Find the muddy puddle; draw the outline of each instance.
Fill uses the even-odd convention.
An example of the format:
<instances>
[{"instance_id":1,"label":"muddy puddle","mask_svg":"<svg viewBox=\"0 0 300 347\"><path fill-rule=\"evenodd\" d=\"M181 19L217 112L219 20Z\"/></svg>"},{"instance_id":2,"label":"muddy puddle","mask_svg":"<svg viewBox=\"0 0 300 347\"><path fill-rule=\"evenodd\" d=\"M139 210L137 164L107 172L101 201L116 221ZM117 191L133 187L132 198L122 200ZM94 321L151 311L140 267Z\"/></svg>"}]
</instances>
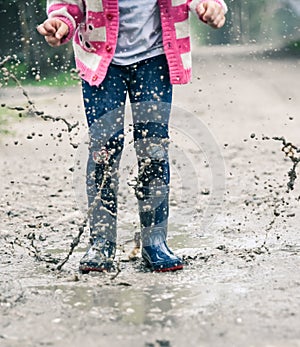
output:
<instances>
[{"instance_id":1,"label":"muddy puddle","mask_svg":"<svg viewBox=\"0 0 300 347\"><path fill-rule=\"evenodd\" d=\"M86 133L79 87L68 90L29 88L28 93L38 109L51 116L65 118L67 122L41 119L35 115L9 119L0 142L1 195L0 200L1 225L0 244L1 269L0 288L0 347L51 346L131 346L152 347L211 346L300 347L300 262L299 209L300 183L297 177L289 175L293 163L282 149L283 144L271 138L283 136L297 148L289 147L298 157L300 119L297 115L299 111L299 58L263 61L246 52L212 51L208 54L196 53L194 73L196 77L191 85L175 89L175 102L178 108L173 128L172 160L171 213L169 231L169 245L184 259L185 267L182 272L162 274L152 273L146 268L139 255L133 262L127 259L134 246L134 234L139 231L136 203L130 182L135 166L129 145L123 161L120 194L119 233L116 269L110 273L82 275L78 271L78 263L90 241L86 227L73 253L59 272L56 267L66 256L85 218L84 195L78 200L84 187L74 178L78 151ZM28 101L19 89L0 88L1 103L25 108ZM207 128L219 159L214 163L208 150L202 156L197 138ZM188 134L188 123L191 119L202 128ZM69 132L67 124L78 124ZM286 192L292 178L293 188ZM295 167L294 173L298 174L299 168Z\"/></svg>"}]
</instances>

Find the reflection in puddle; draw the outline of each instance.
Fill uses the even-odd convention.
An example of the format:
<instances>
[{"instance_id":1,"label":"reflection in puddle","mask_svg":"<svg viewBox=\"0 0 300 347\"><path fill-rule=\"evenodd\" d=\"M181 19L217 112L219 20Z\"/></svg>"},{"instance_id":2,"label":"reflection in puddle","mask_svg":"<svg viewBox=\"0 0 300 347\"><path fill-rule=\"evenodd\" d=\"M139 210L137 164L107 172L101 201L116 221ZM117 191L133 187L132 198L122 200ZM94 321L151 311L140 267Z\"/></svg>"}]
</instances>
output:
<instances>
[{"instance_id":1,"label":"reflection in puddle","mask_svg":"<svg viewBox=\"0 0 300 347\"><path fill-rule=\"evenodd\" d=\"M235 293L236 298L247 295L248 290L238 283L222 283L212 285L202 284L199 278L188 283L182 283L182 278L176 278L174 275L174 282L170 281L170 278L162 278L167 284L146 285L145 283L139 283L139 287L104 286L94 283L89 287L78 285L72 287L64 285L52 287L48 286L39 287L39 291L52 292L57 299L62 301L68 311L71 309L76 311L77 319L94 320L104 322L116 321L131 325L153 325L158 324L166 326L175 325L178 319L183 316L190 317L194 317L204 312L213 312L225 301L229 293ZM149 280L154 282L152 278Z\"/></svg>"},{"instance_id":2,"label":"reflection in puddle","mask_svg":"<svg viewBox=\"0 0 300 347\"><path fill-rule=\"evenodd\" d=\"M152 324L159 321L162 322L172 321L172 310L180 296L179 292L167 295L158 288L137 289L129 288L97 288L89 289L81 287L82 288L75 288L64 302L87 314L92 317L106 321L123 321L124 323L139 324Z\"/></svg>"}]
</instances>

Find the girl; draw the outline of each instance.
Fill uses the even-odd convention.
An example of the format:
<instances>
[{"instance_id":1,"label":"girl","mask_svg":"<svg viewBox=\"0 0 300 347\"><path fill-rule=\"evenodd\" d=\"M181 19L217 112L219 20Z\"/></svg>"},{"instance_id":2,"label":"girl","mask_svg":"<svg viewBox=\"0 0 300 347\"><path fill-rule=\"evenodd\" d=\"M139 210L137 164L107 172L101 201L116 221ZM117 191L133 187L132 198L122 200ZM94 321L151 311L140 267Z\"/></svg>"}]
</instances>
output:
<instances>
[{"instance_id":1,"label":"girl","mask_svg":"<svg viewBox=\"0 0 300 347\"><path fill-rule=\"evenodd\" d=\"M189 10L193 11L201 20L214 28L220 28L224 25L227 6L223 0L148 0L144 1L124 0L48 0L47 9L48 19L36 28L51 46L58 46L72 39L77 69L82 80L83 97L90 137L89 156L87 168L87 188L90 216L91 245L80 262L79 270L84 273L91 271L110 271L116 251L117 190L118 186L118 169L124 142L123 124L126 95L129 95L132 109L134 145L138 161L138 177L135 190L138 201L140 218L142 243L142 257L152 270L160 272L179 270L183 268L182 260L169 249L166 242L169 210L169 191L168 128L172 97L172 85L189 83L191 76L191 61L189 28L188 24Z\"/></svg>"}]
</instances>

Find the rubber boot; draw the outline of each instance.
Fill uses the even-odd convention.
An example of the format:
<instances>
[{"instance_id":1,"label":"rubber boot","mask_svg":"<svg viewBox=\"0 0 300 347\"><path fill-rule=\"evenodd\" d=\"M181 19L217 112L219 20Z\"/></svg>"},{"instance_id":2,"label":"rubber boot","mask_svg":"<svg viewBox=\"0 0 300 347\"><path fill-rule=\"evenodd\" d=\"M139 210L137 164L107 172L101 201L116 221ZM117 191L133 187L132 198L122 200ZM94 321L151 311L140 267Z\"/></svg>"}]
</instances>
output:
<instances>
[{"instance_id":1,"label":"rubber boot","mask_svg":"<svg viewBox=\"0 0 300 347\"><path fill-rule=\"evenodd\" d=\"M137 113L139 121L134 124L134 130L135 148L138 160L138 178L135 192L138 200L141 228L142 250L142 256L147 265L154 271L161 272L178 270L183 268L182 261L169 248L166 243L169 211L169 183L170 177L168 151L169 140L168 131L168 122L170 111L170 104L145 103L147 104L136 104L132 114Z\"/></svg>"},{"instance_id":2,"label":"rubber boot","mask_svg":"<svg viewBox=\"0 0 300 347\"><path fill-rule=\"evenodd\" d=\"M118 169L120 157L119 153L115 150L110 152L112 147L98 149L97 146L91 147L87 170L87 190L89 210L88 210L91 239L90 237L91 244L87 251L80 262L79 269L82 273L86 273L92 271L104 272L112 269L116 251L117 225L117 213ZM119 145L120 150L124 142L118 144L118 136L111 139L115 147Z\"/></svg>"},{"instance_id":3,"label":"rubber boot","mask_svg":"<svg viewBox=\"0 0 300 347\"><path fill-rule=\"evenodd\" d=\"M142 257L148 266L155 272L163 272L179 270L183 268L183 264L180 258L175 255L169 248L166 241L167 235L169 208L169 189L167 185L159 186L155 180L146 188L144 187L137 192L141 227L142 251Z\"/></svg>"},{"instance_id":4,"label":"rubber boot","mask_svg":"<svg viewBox=\"0 0 300 347\"><path fill-rule=\"evenodd\" d=\"M116 249L116 245L117 244L99 237L94 239L92 244L83 257L80 262L79 269L82 274L91 272L89 271L105 272L109 272L113 266L113 262L115 257Z\"/></svg>"}]
</instances>

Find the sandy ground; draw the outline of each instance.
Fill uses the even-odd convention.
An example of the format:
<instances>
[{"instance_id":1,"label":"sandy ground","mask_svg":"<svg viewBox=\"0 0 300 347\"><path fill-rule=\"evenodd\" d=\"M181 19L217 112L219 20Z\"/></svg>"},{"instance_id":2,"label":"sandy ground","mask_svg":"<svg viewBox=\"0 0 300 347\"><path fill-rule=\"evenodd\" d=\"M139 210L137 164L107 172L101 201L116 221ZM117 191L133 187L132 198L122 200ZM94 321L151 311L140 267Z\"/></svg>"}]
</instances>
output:
<instances>
[{"instance_id":1,"label":"sandy ground","mask_svg":"<svg viewBox=\"0 0 300 347\"><path fill-rule=\"evenodd\" d=\"M300 146L299 90L300 86L300 58L287 56L269 58L254 48L202 48L194 53L193 84L175 88L171 133L172 186L169 243L176 252L184 257L186 265L182 272L161 274L148 272L140 258L130 263L126 259L133 245L133 233L138 230L138 219L133 191L127 183L133 178L136 167L129 136L122 161L121 176L119 228L119 274L79 275L77 267L88 242L88 231L83 235L79 246L60 272L51 261L65 257L83 219L85 210L84 186L81 181L82 167L78 163L84 156L85 128L79 87L65 89L28 88L39 109L55 116L62 116L72 123L79 121L80 125L69 134L64 124L30 117L9 123L10 135L1 135L0 152L1 193L0 198L1 227L0 242L1 268L0 289L0 347L65 346L131 346L152 347L211 346L300 347L300 259L299 212L300 182L296 180L294 190L287 193L288 172L293 164L281 151L282 143L268 138L281 136ZM21 90L1 88L1 102L11 106L25 105Z\"/></svg>"}]
</instances>

